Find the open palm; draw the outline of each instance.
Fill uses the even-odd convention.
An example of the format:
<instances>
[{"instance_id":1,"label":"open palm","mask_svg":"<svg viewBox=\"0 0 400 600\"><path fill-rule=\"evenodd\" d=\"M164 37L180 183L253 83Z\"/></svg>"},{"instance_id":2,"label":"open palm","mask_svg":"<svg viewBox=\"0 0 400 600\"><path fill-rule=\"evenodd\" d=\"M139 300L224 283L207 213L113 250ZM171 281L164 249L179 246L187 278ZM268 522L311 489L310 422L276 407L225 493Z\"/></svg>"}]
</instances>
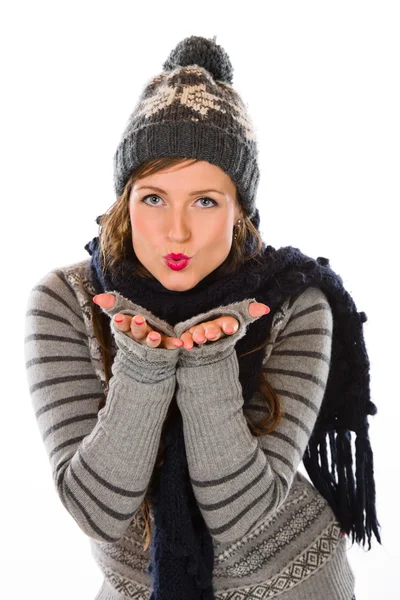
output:
<instances>
[{"instance_id":1,"label":"open palm","mask_svg":"<svg viewBox=\"0 0 400 600\"><path fill-rule=\"evenodd\" d=\"M130 337L139 343L146 344L150 347L160 347L170 349L175 349L184 346L188 351L193 348L194 343L201 344L211 341L215 341L224 337L231 335L237 331L239 326L238 320L231 316L222 316L210 321L203 322L192 327L178 338L168 336L151 328L146 322L145 318L139 314L134 316L118 313L113 316L113 320L116 326ZM111 309L115 303L115 296L112 294L103 293L94 297L92 300L105 309ZM258 317L265 314L271 311L268 306L262 303L252 302L248 307L250 317Z\"/></svg>"}]
</instances>

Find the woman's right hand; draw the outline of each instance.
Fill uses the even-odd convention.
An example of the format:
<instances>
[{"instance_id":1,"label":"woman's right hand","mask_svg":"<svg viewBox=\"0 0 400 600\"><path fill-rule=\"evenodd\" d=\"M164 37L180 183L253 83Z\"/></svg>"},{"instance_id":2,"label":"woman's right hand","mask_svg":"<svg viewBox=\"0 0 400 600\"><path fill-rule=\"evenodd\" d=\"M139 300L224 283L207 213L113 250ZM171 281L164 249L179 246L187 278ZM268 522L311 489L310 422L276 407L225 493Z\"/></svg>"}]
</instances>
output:
<instances>
[{"instance_id":1,"label":"woman's right hand","mask_svg":"<svg viewBox=\"0 0 400 600\"><path fill-rule=\"evenodd\" d=\"M164 334L154 330L147 324L145 318L141 315L134 315L134 316L118 313L113 316L114 324L119 330L126 333L130 338L143 345L147 345L152 348L161 347L159 348L175 349L184 345L183 341L179 338L169 337ZM94 297L93 301L100 306L106 309L112 308L115 303L115 296L112 294L103 293ZM141 325L135 321L142 321ZM191 349L190 347L186 346L186 349Z\"/></svg>"}]
</instances>

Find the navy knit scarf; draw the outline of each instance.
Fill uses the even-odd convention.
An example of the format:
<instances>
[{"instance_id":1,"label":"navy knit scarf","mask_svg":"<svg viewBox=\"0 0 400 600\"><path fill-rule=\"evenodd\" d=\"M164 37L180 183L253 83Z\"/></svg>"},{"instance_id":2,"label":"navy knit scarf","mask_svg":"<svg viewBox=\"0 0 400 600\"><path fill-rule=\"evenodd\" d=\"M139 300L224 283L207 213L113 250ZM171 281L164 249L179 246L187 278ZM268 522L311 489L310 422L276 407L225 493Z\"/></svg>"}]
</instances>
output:
<instances>
[{"instance_id":1,"label":"navy knit scarf","mask_svg":"<svg viewBox=\"0 0 400 600\"><path fill-rule=\"evenodd\" d=\"M370 550L372 531L381 544L375 505L375 487L373 469L373 455L368 434L368 415L377 414L376 406L370 401L369 380L369 361L364 342L362 325L367 319L365 312L358 312L350 294L344 289L342 279L330 268L328 259L319 257L315 260L305 255L297 248L289 246L278 249L264 245L261 254L231 275L220 276L218 268L188 291L179 292L166 289L159 281L134 276L131 254L111 273L103 273L99 241L97 236L84 247L91 256L91 278L97 293L115 290L172 325L214 308L253 297L270 307L270 312L249 325L246 335L237 342L235 349L238 359L245 407L249 407L259 384L264 348L246 356L241 356L266 341L276 309L290 297L295 298L310 286L319 287L326 295L333 313L333 333L330 372L320 412L303 458L303 463L314 485L329 503L344 531L360 544L367 536ZM196 502L190 480L184 443L182 418L178 410L166 429L165 461L156 474L156 484L150 495L154 510L150 570L153 587L152 600L213 600L212 574L214 561L213 542ZM354 477L351 441L351 431L356 433L355 447L356 463ZM330 444L331 464L327 462L327 438Z\"/></svg>"}]
</instances>

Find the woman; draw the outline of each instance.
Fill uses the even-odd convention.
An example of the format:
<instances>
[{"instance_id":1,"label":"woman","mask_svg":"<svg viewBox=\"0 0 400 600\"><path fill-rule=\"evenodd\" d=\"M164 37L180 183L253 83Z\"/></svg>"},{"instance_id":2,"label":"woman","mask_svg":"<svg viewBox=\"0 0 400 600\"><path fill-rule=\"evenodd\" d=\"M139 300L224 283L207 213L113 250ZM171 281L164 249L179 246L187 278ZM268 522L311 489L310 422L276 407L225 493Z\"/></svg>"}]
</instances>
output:
<instances>
[{"instance_id":1,"label":"woman","mask_svg":"<svg viewBox=\"0 0 400 600\"><path fill-rule=\"evenodd\" d=\"M361 330L367 316L358 310L326 258L311 259L292 246L276 250L261 240L255 198L259 176L255 136L243 102L232 87L232 67L226 52L212 40L194 36L180 42L163 65L163 72L148 82L126 126L114 159L116 200L110 211L97 219L100 234L85 246L91 258L46 274L30 292L26 322L26 357L30 392L61 502L91 541L92 551L104 575L104 583L95 600L149 598L153 600L270 598L278 595L285 600L319 597L348 600L354 597L354 576L346 555L346 534L361 544L374 533L380 543L375 506L373 456L368 437L368 416L377 412L369 397L368 359ZM356 432L356 478L352 469L350 429ZM312 483L297 471L302 459ZM326 435L331 456L328 464Z\"/></svg>"}]
</instances>

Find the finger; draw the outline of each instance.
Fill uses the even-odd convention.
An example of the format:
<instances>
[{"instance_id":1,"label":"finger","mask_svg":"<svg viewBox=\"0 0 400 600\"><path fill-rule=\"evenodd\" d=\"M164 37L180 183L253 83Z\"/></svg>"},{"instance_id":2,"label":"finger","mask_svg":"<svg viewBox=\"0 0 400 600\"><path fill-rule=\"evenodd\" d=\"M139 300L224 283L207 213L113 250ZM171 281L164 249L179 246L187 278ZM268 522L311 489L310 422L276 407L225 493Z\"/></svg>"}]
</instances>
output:
<instances>
[{"instance_id":1,"label":"finger","mask_svg":"<svg viewBox=\"0 0 400 600\"><path fill-rule=\"evenodd\" d=\"M145 338L147 334L151 331L150 327L146 326L145 320L141 316L142 325L138 325L135 320L136 318L140 318L135 316L134 318L130 315L118 313L112 318L116 326L119 330L126 333L133 339L137 340L141 340Z\"/></svg>"},{"instance_id":2,"label":"finger","mask_svg":"<svg viewBox=\"0 0 400 600\"><path fill-rule=\"evenodd\" d=\"M212 325L206 326L205 329L205 334L208 340L215 341L219 339L223 334L220 327L213 324Z\"/></svg>"},{"instance_id":3,"label":"finger","mask_svg":"<svg viewBox=\"0 0 400 600\"><path fill-rule=\"evenodd\" d=\"M190 350L193 348L193 341L191 333L188 331L187 331L183 333L179 339L180 339L183 341L185 349Z\"/></svg>"},{"instance_id":4,"label":"finger","mask_svg":"<svg viewBox=\"0 0 400 600\"><path fill-rule=\"evenodd\" d=\"M130 332L131 327L130 325L130 321L131 317L128 315L117 313L118 314L114 315L113 320L116 326L120 331L125 332Z\"/></svg>"},{"instance_id":5,"label":"finger","mask_svg":"<svg viewBox=\"0 0 400 600\"><path fill-rule=\"evenodd\" d=\"M183 346L183 342L181 339L173 337L164 336L162 340L163 345L161 346L168 349L175 349Z\"/></svg>"},{"instance_id":6,"label":"finger","mask_svg":"<svg viewBox=\"0 0 400 600\"><path fill-rule=\"evenodd\" d=\"M248 310L251 317L258 317L269 313L270 312L270 308L266 305L262 303L254 302L249 305L249 306Z\"/></svg>"},{"instance_id":7,"label":"finger","mask_svg":"<svg viewBox=\"0 0 400 600\"><path fill-rule=\"evenodd\" d=\"M139 335L133 333L131 327L131 323L133 320L131 316L123 314L117 313L113 318L115 325L119 330L123 332L131 339L136 341L140 341ZM146 334L144 332L143 336L144 338Z\"/></svg>"},{"instance_id":8,"label":"finger","mask_svg":"<svg viewBox=\"0 0 400 600\"><path fill-rule=\"evenodd\" d=\"M225 316L227 317L219 317L213 321L222 329L222 330L226 335L232 334L237 332L239 327L239 322L233 317Z\"/></svg>"},{"instance_id":9,"label":"finger","mask_svg":"<svg viewBox=\"0 0 400 600\"><path fill-rule=\"evenodd\" d=\"M206 342L207 340L205 333L205 328L203 324L199 324L199 325L194 326L189 329L189 333L191 333L193 339L196 343L201 344Z\"/></svg>"},{"instance_id":10,"label":"finger","mask_svg":"<svg viewBox=\"0 0 400 600\"><path fill-rule=\"evenodd\" d=\"M160 345L162 340L161 334L152 330L146 337L146 343L149 347L154 348Z\"/></svg>"},{"instance_id":11,"label":"finger","mask_svg":"<svg viewBox=\"0 0 400 600\"><path fill-rule=\"evenodd\" d=\"M114 305L116 300L114 295L112 294L102 293L93 297L93 301L100 306L106 309L111 309Z\"/></svg>"},{"instance_id":12,"label":"finger","mask_svg":"<svg viewBox=\"0 0 400 600\"><path fill-rule=\"evenodd\" d=\"M175 349L182 346L183 342L177 338L166 336L151 329L149 325L147 325L143 315L137 315L132 319L131 326L131 330L136 339L142 339L146 338L146 343L151 347L160 347L170 349Z\"/></svg>"},{"instance_id":13,"label":"finger","mask_svg":"<svg viewBox=\"0 0 400 600\"><path fill-rule=\"evenodd\" d=\"M135 339L144 340L152 330L142 315L135 315L133 318L131 317L130 327L131 333Z\"/></svg>"}]
</instances>

